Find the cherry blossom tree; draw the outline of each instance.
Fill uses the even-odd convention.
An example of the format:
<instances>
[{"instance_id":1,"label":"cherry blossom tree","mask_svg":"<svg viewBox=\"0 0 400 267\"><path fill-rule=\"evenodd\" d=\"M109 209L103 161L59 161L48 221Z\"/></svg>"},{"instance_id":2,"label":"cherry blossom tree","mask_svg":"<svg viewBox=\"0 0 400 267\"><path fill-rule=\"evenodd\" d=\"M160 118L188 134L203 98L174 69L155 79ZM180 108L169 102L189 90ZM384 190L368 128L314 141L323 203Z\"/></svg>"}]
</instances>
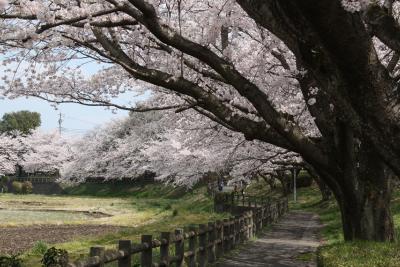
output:
<instances>
[{"instance_id":1,"label":"cherry blossom tree","mask_svg":"<svg viewBox=\"0 0 400 267\"><path fill-rule=\"evenodd\" d=\"M23 135L17 132L16 131L13 135L7 134L0 135L0 176L5 175L14 175L17 171L17 166L22 167L25 173L36 173L57 174L64 164L71 160L72 153L70 146L70 141L62 137L56 132L47 133L37 130L29 135Z\"/></svg>"},{"instance_id":2,"label":"cherry blossom tree","mask_svg":"<svg viewBox=\"0 0 400 267\"><path fill-rule=\"evenodd\" d=\"M49 132L42 132L38 130L23 138L23 144L25 152L21 156L19 163L20 165L26 173L37 173L54 174L58 175L63 165L68 163L71 160L72 156L71 144L73 139L67 139L67 137L61 137L57 131Z\"/></svg>"},{"instance_id":3,"label":"cherry blossom tree","mask_svg":"<svg viewBox=\"0 0 400 267\"><path fill-rule=\"evenodd\" d=\"M75 102L87 105L101 105L135 111L176 109L180 111L189 109L197 112L228 129L242 134L246 140L273 145L300 155L329 187L337 199L341 212L345 239L394 240L393 222L390 207L393 174L400 175L399 109L398 98L400 34L398 1L340 0L235 0L200 1L162 0L58 0L54 1L2 0L1 5L1 50L4 54L6 71L2 93L11 98L20 95L35 96L55 103ZM121 93L138 88L164 94L166 100L140 106L117 105L112 99ZM104 68L96 74L89 77L80 70L80 66L91 60L102 63Z\"/></svg>"},{"instance_id":4,"label":"cherry blossom tree","mask_svg":"<svg viewBox=\"0 0 400 267\"><path fill-rule=\"evenodd\" d=\"M153 112L148 113L132 114L129 118L110 123L102 128L94 130L73 145L73 159L63 166L62 173L62 181L83 181L89 177L101 177L107 179L134 178L148 171L156 174L156 179L168 183L190 187L194 185L208 173L230 174L231 182L238 180L248 180L260 174L273 173L283 165L287 169L301 163L301 158L294 153L263 143L245 140L242 135L225 128L213 121L195 112L188 111L183 114L176 114L172 112Z\"/></svg>"},{"instance_id":5,"label":"cherry blossom tree","mask_svg":"<svg viewBox=\"0 0 400 267\"><path fill-rule=\"evenodd\" d=\"M92 177L101 177L107 179L134 178L144 173L142 166L146 161L141 151L146 144L156 139L161 130L160 118L160 114L150 112L112 122L101 128L93 130L86 135L71 144L72 158L62 166L61 173L61 181L65 182L69 181L82 182L87 178Z\"/></svg>"},{"instance_id":6,"label":"cherry blossom tree","mask_svg":"<svg viewBox=\"0 0 400 267\"><path fill-rule=\"evenodd\" d=\"M20 137L11 137L8 135L2 134L0 137L0 176L14 174L16 170L16 167L20 159L20 156L24 149L23 143Z\"/></svg>"}]
</instances>

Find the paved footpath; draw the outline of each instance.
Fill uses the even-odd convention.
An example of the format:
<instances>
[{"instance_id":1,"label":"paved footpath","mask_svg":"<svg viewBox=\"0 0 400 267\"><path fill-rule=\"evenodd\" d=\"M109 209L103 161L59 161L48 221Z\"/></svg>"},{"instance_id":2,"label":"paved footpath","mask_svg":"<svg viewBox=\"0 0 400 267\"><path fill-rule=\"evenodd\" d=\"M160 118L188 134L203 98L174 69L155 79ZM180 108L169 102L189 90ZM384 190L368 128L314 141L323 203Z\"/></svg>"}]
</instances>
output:
<instances>
[{"instance_id":1,"label":"paved footpath","mask_svg":"<svg viewBox=\"0 0 400 267\"><path fill-rule=\"evenodd\" d=\"M265 233L261 235L258 239L245 245L223 258L217 265L219 267L298 267L316 267L316 262L307 262L295 259L301 254L308 252L315 252L320 243L319 232L322 227L317 215L308 212L294 211L285 215Z\"/></svg>"}]
</instances>

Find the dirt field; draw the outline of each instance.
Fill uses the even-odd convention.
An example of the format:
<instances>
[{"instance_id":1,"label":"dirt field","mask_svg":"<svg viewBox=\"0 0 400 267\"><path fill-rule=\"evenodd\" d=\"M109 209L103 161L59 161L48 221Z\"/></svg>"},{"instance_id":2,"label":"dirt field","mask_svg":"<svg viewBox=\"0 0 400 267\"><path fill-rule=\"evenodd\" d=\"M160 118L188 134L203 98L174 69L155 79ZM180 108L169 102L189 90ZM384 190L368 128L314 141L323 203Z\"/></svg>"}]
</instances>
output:
<instances>
[{"instance_id":1,"label":"dirt field","mask_svg":"<svg viewBox=\"0 0 400 267\"><path fill-rule=\"evenodd\" d=\"M49 244L56 243L60 243L72 240L75 238L85 236L98 236L113 232L117 232L120 230L127 229L127 227L123 227L104 225L34 225L36 226L22 227L10 227L0 228L0 253L15 254L29 250L39 239Z\"/></svg>"}]
</instances>

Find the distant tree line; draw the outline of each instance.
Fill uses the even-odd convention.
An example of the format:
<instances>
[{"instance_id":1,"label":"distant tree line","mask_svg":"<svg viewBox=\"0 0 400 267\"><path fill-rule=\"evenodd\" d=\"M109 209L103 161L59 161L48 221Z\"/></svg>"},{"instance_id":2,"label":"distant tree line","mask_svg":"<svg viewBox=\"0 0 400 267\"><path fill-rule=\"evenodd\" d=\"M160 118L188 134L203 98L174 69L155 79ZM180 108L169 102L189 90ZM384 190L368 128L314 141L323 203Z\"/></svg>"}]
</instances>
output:
<instances>
[{"instance_id":1,"label":"distant tree line","mask_svg":"<svg viewBox=\"0 0 400 267\"><path fill-rule=\"evenodd\" d=\"M0 121L0 133L13 134L17 132L26 135L31 133L34 129L38 128L41 124L41 117L40 113L24 110L21 111L13 112L9 113L5 113Z\"/></svg>"}]
</instances>

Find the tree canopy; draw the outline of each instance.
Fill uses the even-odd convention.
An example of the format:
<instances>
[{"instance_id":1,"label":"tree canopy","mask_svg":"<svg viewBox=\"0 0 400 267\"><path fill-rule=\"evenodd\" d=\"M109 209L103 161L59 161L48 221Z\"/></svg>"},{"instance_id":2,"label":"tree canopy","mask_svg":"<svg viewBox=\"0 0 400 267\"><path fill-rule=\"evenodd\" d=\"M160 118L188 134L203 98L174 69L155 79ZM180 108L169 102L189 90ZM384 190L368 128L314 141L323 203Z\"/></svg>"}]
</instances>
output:
<instances>
[{"instance_id":1,"label":"tree canopy","mask_svg":"<svg viewBox=\"0 0 400 267\"><path fill-rule=\"evenodd\" d=\"M41 124L41 118L40 114L36 112L32 112L23 110L24 111L13 112L4 114L0 122L0 133L6 133L19 132L23 134L30 134L34 129L38 128Z\"/></svg>"},{"instance_id":2,"label":"tree canopy","mask_svg":"<svg viewBox=\"0 0 400 267\"><path fill-rule=\"evenodd\" d=\"M22 167L25 173L36 173L38 172L50 174L57 174L63 166L71 160L72 155L72 151L70 147L73 140L68 141L64 138L60 136L58 132L53 132L45 133L37 130L28 135L16 135L0 134L0 176L7 175L15 175L17 165Z\"/></svg>"},{"instance_id":3,"label":"tree canopy","mask_svg":"<svg viewBox=\"0 0 400 267\"><path fill-rule=\"evenodd\" d=\"M188 0L82 0L78 1L62 0L1 0L1 49L6 59L2 62L8 67L1 90L7 97L34 96L55 103L69 102L125 109L137 112L174 109L180 113L197 112L231 131L239 133L247 140L272 145L300 155L332 190L340 206L345 239L394 240L392 215L389 207L393 174L400 176L400 116L398 99L400 43L399 2L394 0L235 0L200 1ZM113 97L130 90L141 92L152 90L154 98L139 106L122 105L113 101ZM93 75L85 75L80 67L92 61L103 64L103 68Z\"/></svg>"}]
</instances>

